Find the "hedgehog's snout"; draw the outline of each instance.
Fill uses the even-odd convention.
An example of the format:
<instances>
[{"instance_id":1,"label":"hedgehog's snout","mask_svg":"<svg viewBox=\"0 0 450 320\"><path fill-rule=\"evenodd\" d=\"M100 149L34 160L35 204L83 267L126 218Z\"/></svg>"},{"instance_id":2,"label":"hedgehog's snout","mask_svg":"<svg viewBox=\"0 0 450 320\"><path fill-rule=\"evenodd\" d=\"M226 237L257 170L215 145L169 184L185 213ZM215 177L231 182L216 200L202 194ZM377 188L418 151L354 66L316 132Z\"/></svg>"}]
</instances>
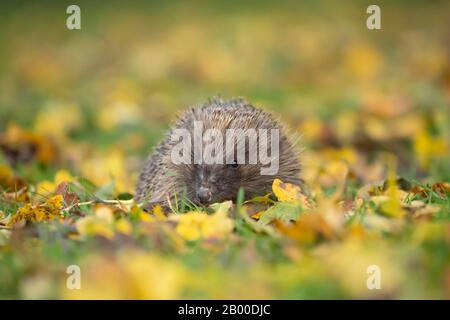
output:
<instances>
[{"instance_id":1,"label":"hedgehog's snout","mask_svg":"<svg viewBox=\"0 0 450 320\"><path fill-rule=\"evenodd\" d=\"M208 204L212 199L212 193L210 189L202 186L203 187L198 188L196 192L196 195L201 204Z\"/></svg>"}]
</instances>

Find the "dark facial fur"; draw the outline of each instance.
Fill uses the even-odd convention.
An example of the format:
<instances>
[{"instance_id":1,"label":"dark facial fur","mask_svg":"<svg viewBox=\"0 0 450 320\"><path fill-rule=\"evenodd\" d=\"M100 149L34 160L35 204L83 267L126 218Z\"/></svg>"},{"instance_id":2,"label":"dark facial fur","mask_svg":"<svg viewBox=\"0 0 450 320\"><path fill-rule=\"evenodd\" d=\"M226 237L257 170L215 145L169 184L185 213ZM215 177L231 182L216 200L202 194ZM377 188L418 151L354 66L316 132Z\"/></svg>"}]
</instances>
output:
<instances>
[{"instance_id":1,"label":"dark facial fur","mask_svg":"<svg viewBox=\"0 0 450 320\"><path fill-rule=\"evenodd\" d=\"M135 197L136 201L144 201L151 205L155 203L167 204L168 200L179 199L184 196L194 203L203 205L235 199L240 188L244 188L245 198L266 194L271 191L272 182L276 178L295 184L300 184L300 167L296 150L286 136L284 127L268 113L252 106L243 100L237 99L227 100L213 99L203 105L189 110L182 115L147 160L140 174ZM223 147L224 164L174 164L171 159L171 150L178 142L171 139L174 129L187 129L191 134L193 140L194 121L202 121L204 131L210 128L219 130L224 136L227 129L280 129L279 146L279 167L277 175L261 175L260 169L263 165L259 162L255 164L248 164L249 154L248 140L246 140L246 164L238 164L232 154L226 154L224 140ZM194 144L192 140L192 161Z\"/></svg>"}]
</instances>

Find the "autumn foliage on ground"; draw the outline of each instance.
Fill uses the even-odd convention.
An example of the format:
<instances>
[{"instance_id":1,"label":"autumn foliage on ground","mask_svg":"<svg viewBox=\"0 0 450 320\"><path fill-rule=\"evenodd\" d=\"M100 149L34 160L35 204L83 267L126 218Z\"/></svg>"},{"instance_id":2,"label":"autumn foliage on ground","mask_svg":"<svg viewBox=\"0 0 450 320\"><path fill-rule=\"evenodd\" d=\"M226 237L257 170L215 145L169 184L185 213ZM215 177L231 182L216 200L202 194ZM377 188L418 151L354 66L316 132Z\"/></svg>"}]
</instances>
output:
<instances>
[{"instance_id":1,"label":"autumn foliage on ground","mask_svg":"<svg viewBox=\"0 0 450 320\"><path fill-rule=\"evenodd\" d=\"M2 28L0 55L3 59L0 77L0 298L67 299L113 298L134 299L217 298L243 299L380 298L450 298L450 56L446 14L450 8L443 1L429 6L422 4L386 5L382 32L373 32L364 28L365 10L358 1L340 6L323 1L301 5L290 1L275 8L263 1L260 8L205 4L198 7L130 5L129 9L114 1L107 7L86 2L81 12L89 12L80 31L74 32L64 29L64 9L50 6L35 16L32 1L19 7L7 6ZM131 199L141 164L178 111L220 93L223 97L240 96L279 115L299 138L305 186L300 187L275 179L270 193L244 202L241 193L234 202L217 203L207 208L175 204L166 212L158 206L149 213ZM67 268L74 264L81 268L81 290L67 288ZM377 266L381 273L381 289L368 289L369 266Z\"/></svg>"}]
</instances>

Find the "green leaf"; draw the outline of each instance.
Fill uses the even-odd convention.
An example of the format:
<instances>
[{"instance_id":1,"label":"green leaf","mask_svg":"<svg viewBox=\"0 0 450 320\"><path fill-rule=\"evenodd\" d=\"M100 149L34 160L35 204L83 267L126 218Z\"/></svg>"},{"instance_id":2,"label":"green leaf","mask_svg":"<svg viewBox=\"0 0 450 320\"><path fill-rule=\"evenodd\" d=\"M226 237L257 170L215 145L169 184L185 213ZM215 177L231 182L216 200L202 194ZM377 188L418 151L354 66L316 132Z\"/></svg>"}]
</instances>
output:
<instances>
[{"instance_id":1,"label":"green leaf","mask_svg":"<svg viewBox=\"0 0 450 320\"><path fill-rule=\"evenodd\" d=\"M296 221L300 216L304 210L301 205L297 203L284 202L280 202L275 205L267 210L266 212L261 215L261 217L257 223L260 226L264 226L276 219L287 222L290 221Z\"/></svg>"}]
</instances>

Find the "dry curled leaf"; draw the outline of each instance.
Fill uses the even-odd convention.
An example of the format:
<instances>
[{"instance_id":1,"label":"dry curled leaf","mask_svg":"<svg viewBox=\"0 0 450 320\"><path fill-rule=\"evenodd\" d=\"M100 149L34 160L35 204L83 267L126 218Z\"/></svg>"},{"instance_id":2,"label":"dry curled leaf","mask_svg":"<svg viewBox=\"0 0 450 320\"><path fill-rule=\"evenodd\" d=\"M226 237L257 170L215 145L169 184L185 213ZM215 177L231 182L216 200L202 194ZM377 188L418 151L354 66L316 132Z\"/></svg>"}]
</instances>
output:
<instances>
[{"instance_id":1,"label":"dry curled leaf","mask_svg":"<svg viewBox=\"0 0 450 320\"><path fill-rule=\"evenodd\" d=\"M37 205L33 205L29 203L24 206L17 211L15 215L12 216L8 222L8 226L13 226L20 222L29 221L39 222L44 221L49 221L58 218L62 217L63 199L61 195L56 195L45 202L41 204Z\"/></svg>"}]
</instances>

